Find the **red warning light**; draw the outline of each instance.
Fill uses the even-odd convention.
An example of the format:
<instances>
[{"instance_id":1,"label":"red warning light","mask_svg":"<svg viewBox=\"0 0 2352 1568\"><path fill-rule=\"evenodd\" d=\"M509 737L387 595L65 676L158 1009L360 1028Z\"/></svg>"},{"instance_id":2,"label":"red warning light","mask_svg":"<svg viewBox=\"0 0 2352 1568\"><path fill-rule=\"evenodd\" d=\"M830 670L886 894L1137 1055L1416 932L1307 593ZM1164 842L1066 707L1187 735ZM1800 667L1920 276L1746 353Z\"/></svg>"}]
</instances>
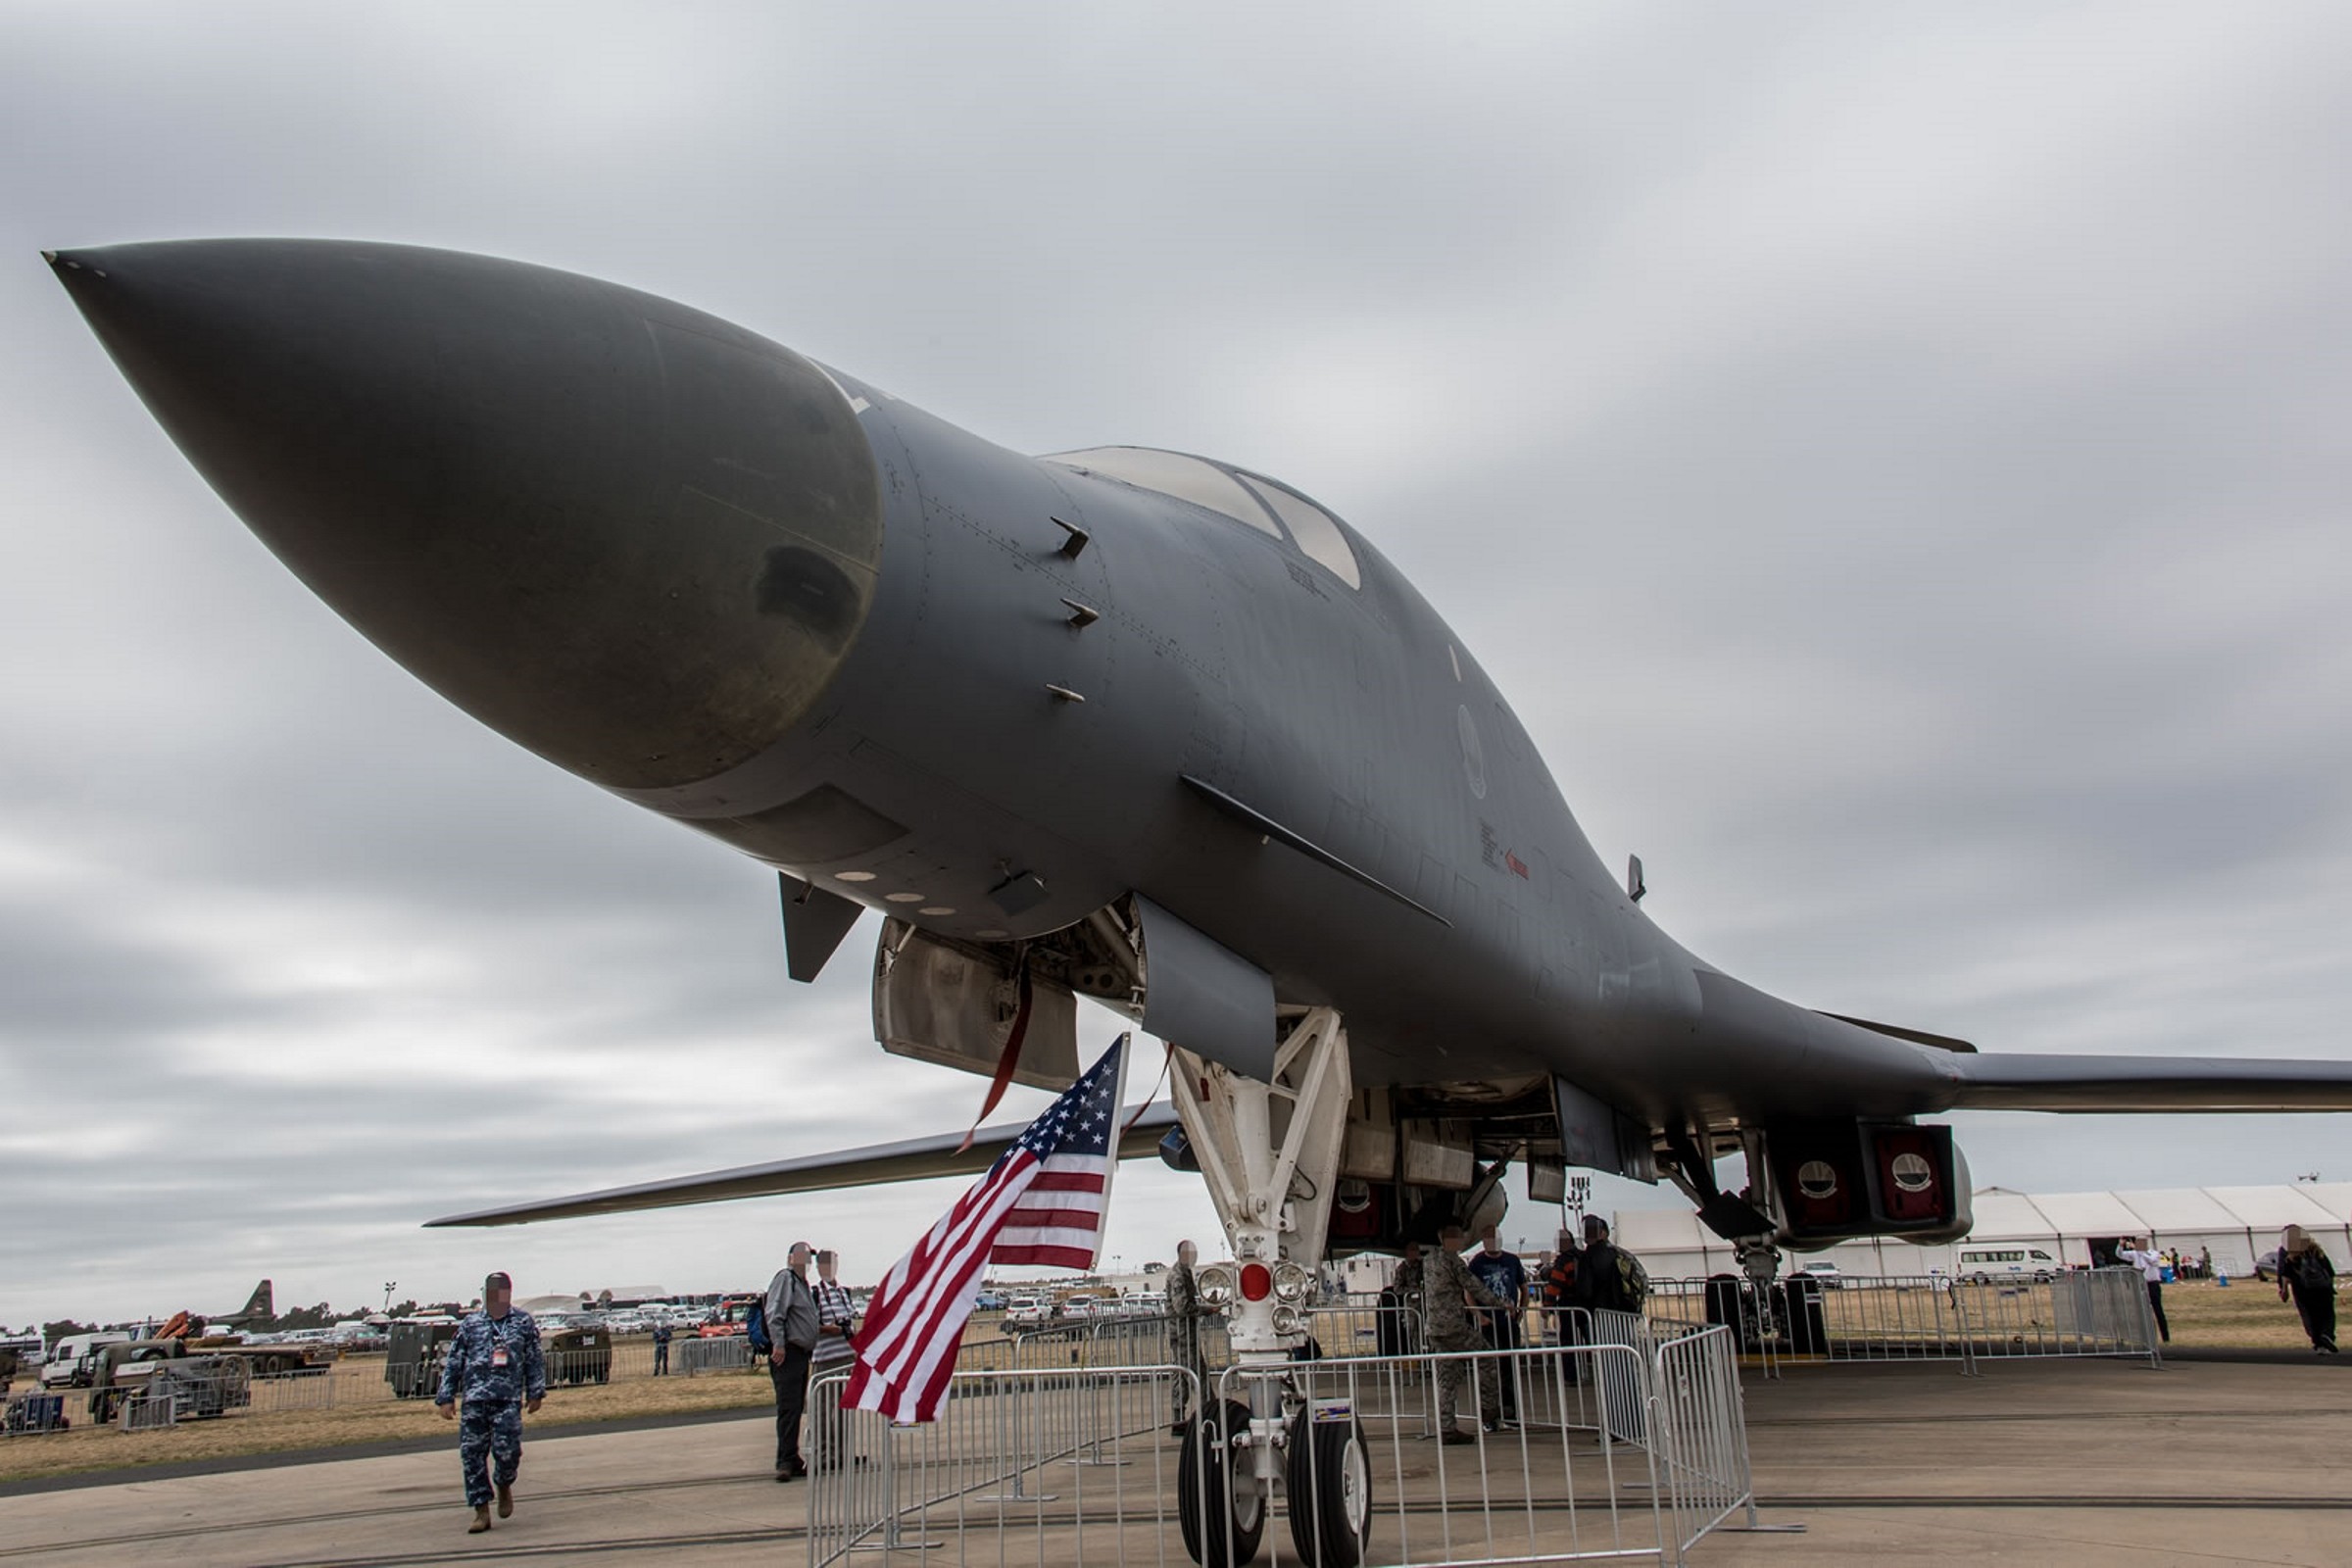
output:
<instances>
[{"instance_id":1,"label":"red warning light","mask_svg":"<svg viewBox=\"0 0 2352 1568\"><path fill-rule=\"evenodd\" d=\"M1262 1263L1253 1261L1244 1265L1241 1270L1239 1282L1242 1295L1250 1301L1263 1300L1272 1291L1272 1278L1270 1270Z\"/></svg>"}]
</instances>

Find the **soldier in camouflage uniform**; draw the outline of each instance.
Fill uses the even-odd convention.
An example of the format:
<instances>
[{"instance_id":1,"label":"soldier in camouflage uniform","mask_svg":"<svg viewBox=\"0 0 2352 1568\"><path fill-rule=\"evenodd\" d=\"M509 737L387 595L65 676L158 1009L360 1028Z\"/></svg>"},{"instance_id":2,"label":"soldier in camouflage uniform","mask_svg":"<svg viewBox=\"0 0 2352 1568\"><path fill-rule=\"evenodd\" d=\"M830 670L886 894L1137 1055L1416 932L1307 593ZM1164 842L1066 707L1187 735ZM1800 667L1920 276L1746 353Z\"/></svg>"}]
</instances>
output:
<instances>
[{"instance_id":1,"label":"soldier in camouflage uniform","mask_svg":"<svg viewBox=\"0 0 2352 1568\"><path fill-rule=\"evenodd\" d=\"M1429 1351L1485 1351L1489 1347L1471 1312L1472 1303L1495 1309L1507 1305L1471 1273L1459 1255L1468 1239L1460 1225L1448 1225L1441 1234L1439 1249L1424 1262L1423 1326ZM1455 1429L1457 1405L1468 1364L1457 1356L1447 1356L1438 1363L1440 1433L1445 1444L1468 1444L1477 1439ZM1498 1368L1492 1358L1478 1360L1480 1417L1489 1431L1498 1430L1500 1412Z\"/></svg>"},{"instance_id":2,"label":"soldier in camouflage uniform","mask_svg":"<svg viewBox=\"0 0 2352 1568\"><path fill-rule=\"evenodd\" d=\"M447 1348L435 1400L444 1418L460 1420L460 1454L466 1499L475 1512L468 1534L491 1529L492 1480L489 1463L495 1460L495 1494L500 1518L513 1513L512 1488L519 1467L522 1414L539 1410L547 1389L539 1331L530 1313L512 1307L512 1281L505 1272L493 1272L484 1282L482 1308L464 1319Z\"/></svg>"},{"instance_id":3,"label":"soldier in camouflage uniform","mask_svg":"<svg viewBox=\"0 0 2352 1568\"><path fill-rule=\"evenodd\" d=\"M1196 1269L1197 1248L1189 1239L1179 1244L1176 1264L1169 1272L1166 1284L1168 1360L1171 1365L1191 1370L1200 1381L1197 1389L1204 1400L1209 1392L1201 1337L1202 1320L1207 1314L1200 1300ZM1195 1389L1179 1378L1171 1383L1171 1434L1181 1438Z\"/></svg>"}]
</instances>

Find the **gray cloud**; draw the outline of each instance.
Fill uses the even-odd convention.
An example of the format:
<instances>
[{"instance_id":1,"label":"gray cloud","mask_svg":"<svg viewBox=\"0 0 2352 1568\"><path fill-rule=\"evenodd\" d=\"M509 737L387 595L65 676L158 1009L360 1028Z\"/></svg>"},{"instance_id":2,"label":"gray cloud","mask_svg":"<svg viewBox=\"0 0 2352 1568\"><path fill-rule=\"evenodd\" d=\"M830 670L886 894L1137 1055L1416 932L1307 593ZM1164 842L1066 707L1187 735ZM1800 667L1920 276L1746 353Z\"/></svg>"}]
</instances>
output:
<instances>
[{"instance_id":1,"label":"gray cloud","mask_svg":"<svg viewBox=\"0 0 2352 1568\"><path fill-rule=\"evenodd\" d=\"M762 8L88 7L19 6L1 61L0 403L0 1058L14 1090L0 1175L20 1200L0 1251L0 1318L225 1303L270 1272L286 1299L462 1291L493 1261L564 1287L614 1273L713 1289L763 1276L786 1230L825 1230L874 1274L946 1200L932 1187L472 1237L416 1231L424 1213L956 1125L980 1085L882 1056L866 1024L860 935L814 989L783 981L771 886L754 866L555 772L452 710L342 627L226 515L139 408L30 253L46 244L224 233L351 234L509 254L653 288L790 342L1008 445L1042 451L1125 439L1213 452L1289 477L1365 529L1448 615L1512 699L1604 858L1645 855L1655 917L1711 959L1798 999L2017 1048L2341 1054L2352 903L2346 411L2352 401L2339 148L2352 139L2340 7L2077 6L1932 14L1830 4L1748 14L1656 6L1301 16L1245 8L1152 21L1090 7L799 14ZM2271 1179L2344 1164L2340 1119L2068 1120L1963 1117L1980 1179L2021 1187ZM1140 1258L1210 1224L1197 1185L1131 1166L1114 1246Z\"/></svg>"}]
</instances>

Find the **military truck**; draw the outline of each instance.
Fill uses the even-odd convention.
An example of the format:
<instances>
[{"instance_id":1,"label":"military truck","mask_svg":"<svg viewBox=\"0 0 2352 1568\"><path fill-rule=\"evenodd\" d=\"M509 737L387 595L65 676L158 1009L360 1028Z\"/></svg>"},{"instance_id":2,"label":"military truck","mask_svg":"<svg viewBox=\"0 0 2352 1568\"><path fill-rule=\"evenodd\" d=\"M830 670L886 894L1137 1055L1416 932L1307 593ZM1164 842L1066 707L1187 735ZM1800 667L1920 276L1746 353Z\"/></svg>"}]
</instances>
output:
<instances>
[{"instance_id":1,"label":"military truck","mask_svg":"<svg viewBox=\"0 0 2352 1568\"><path fill-rule=\"evenodd\" d=\"M322 1375L329 1370L338 1352L331 1347L286 1344L250 1345L237 1335L189 1336L181 1319L175 1319L154 1337L89 1344L72 1362L61 1365L58 1376L52 1379L44 1368L44 1383L68 1383L75 1387L104 1388L99 1373L106 1364L168 1362L193 1356L233 1358L243 1363L249 1377L297 1374Z\"/></svg>"},{"instance_id":2,"label":"military truck","mask_svg":"<svg viewBox=\"0 0 2352 1568\"><path fill-rule=\"evenodd\" d=\"M609 1330L601 1326L583 1326L562 1329L545 1336L542 1346L548 1384L609 1383L611 1377L612 1339Z\"/></svg>"},{"instance_id":3,"label":"military truck","mask_svg":"<svg viewBox=\"0 0 2352 1568\"><path fill-rule=\"evenodd\" d=\"M431 1397L437 1390L448 1346L455 1337L458 1325L454 1320L395 1322L388 1327L384 1377L398 1398Z\"/></svg>"}]
</instances>

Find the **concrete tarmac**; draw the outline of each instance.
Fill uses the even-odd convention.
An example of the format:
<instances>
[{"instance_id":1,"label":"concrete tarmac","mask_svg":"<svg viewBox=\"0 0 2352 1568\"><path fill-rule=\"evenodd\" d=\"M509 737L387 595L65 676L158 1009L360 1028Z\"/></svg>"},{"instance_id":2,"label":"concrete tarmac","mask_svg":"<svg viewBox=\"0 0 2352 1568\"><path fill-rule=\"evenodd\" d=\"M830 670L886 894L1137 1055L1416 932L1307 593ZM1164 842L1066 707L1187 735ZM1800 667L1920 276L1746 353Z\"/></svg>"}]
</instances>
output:
<instances>
[{"instance_id":1,"label":"concrete tarmac","mask_svg":"<svg viewBox=\"0 0 2352 1568\"><path fill-rule=\"evenodd\" d=\"M1950 1363L1792 1368L1777 1383L1751 1376L1744 1393L1761 1520L1805 1525L1801 1535L1719 1533L1700 1544L1690 1560L1710 1567L1907 1562L2121 1564L2247 1562L2311 1565L2352 1564L2352 1382L2333 1365L2178 1363L2163 1371L2111 1362L2018 1362L1964 1379ZM716 1564L805 1561L807 1483L777 1485L767 1471L773 1422L757 1416L670 1427L534 1438L527 1444L515 1516L482 1537L467 1537L453 1449L353 1458L280 1456L267 1467L157 1478L123 1472L57 1490L0 1496L0 1562L66 1568L143 1561L177 1568L213 1565L416 1564L483 1559ZM943 1568L953 1550L906 1557Z\"/></svg>"}]
</instances>

